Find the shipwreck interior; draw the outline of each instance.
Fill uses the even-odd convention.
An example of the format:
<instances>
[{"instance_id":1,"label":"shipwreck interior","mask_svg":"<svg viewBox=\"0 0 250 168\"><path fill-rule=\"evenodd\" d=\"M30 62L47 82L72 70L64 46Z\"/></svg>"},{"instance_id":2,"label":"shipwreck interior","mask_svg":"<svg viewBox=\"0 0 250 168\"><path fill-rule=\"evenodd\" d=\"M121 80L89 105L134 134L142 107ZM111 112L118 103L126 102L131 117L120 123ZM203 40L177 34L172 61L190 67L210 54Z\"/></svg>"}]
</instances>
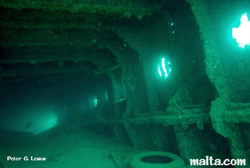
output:
<instances>
[{"instance_id":1,"label":"shipwreck interior","mask_svg":"<svg viewBox=\"0 0 250 168\"><path fill-rule=\"evenodd\" d=\"M178 168L190 166L190 159L201 159L209 156L220 159L246 159L247 165L250 158L250 52L249 42L250 22L247 17L250 7L250 2L245 0L99 0L1 0L0 5L0 150L0 168L23 167L68 167L141 168L150 163L146 168L155 167L164 164L169 165L172 161L164 160L165 152L178 156L180 165L169 167ZM126 152L118 153L114 147L98 159L93 160L88 149L77 145L76 150L80 150L90 157L89 161L81 162L78 154L58 152L52 147L50 153L43 153L39 145L49 146L50 142L59 145L59 139L77 135L79 142L72 138L62 143L64 147L70 141L76 145L89 140L89 147L92 142L101 143L103 148L109 139L112 144L126 145ZM14 162L9 158L16 156L36 155L47 157L47 162ZM141 150L157 152L159 163L152 157L145 155ZM238 35L248 36L248 41L239 39ZM135 161L134 153L143 158ZM240 167L232 162L228 167ZM240 30L240 24L249 26Z\"/></svg>"}]
</instances>

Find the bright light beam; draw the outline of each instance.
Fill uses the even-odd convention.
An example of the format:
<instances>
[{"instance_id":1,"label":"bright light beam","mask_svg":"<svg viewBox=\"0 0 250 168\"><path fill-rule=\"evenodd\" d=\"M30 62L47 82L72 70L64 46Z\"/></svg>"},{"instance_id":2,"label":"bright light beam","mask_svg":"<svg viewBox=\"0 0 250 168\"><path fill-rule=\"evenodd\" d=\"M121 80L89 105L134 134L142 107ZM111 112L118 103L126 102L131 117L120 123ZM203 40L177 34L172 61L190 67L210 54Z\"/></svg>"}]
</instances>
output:
<instances>
[{"instance_id":1,"label":"bright light beam","mask_svg":"<svg viewBox=\"0 0 250 168\"><path fill-rule=\"evenodd\" d=\"M97 105L97 101L98 101L96 97L94 100L94 104L95 108Z\"/></svg>"},{"instance_id":2,"label":"bright light beam","mask_svg":"<svg viewBox=\"0 0 250 168\"><path fill-rule=\"evenodd\" d=\"M165 77L169 76L168 75L166 68L165 62L165 58L162 58L162 67L165 74Z\"/></svg>"},{"instance_id":3,"label":"bright light beam","mask_svg":"<svg viewBox=\"0 0 250 168\"><path fill-rule=\"evenodd\" d=\"M164 58L162 58L161 61L161 65L158 65L158 72L160 77L162 77L162 75L163 71L165 75L164 76L166 79L168 77L171 71L170 62L171 61L167 61L167 65L166 63L166 59Z\"/></svg>"},{"instance_id":4,"label":"bright light beam","mask_svg":"<svg viewBox=\"0 0 250 168\"><path fill-rule=\"evenodd\" d=\"M247 45L250 45L250 23L248 19L247 14L246 14L242 15L242 16L240 20L241 23L239 27L237 28L233 28L232 31L232 38L235 39L236 39L237 44L238 42L239 47L244 48L246 44Z\"/></svg>"},{"instance_id":5,"label":"bright light beam","mask_svg":"<svg viewBox=\"0 0 250 168\"><path fill-rule=\"evenodd\" d=\"M159 65L158 68L158 72L161 78L162 75L161 70Z\"/></svg>"}]
</instances>

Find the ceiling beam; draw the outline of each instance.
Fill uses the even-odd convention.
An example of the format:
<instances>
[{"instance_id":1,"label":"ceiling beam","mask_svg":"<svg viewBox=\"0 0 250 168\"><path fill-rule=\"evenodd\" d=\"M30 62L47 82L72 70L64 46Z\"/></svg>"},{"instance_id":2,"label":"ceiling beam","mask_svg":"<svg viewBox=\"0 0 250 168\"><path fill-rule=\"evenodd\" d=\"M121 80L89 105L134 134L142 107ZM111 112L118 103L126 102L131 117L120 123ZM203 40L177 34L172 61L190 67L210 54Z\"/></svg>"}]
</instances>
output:
<instances>
[{"instance_id":1,"label":"ceiling beam","mask_svg":"<svg viewBox=\"0 0 250 168\"><path fill-rule=\"evenodd\" d=\"M44 12L53 11L62 11L66 12L67 11L71 13L81 13L97 14L105 16L109 15L112 16L112 15L117 17L115 18L118 19L125 18L129 18L133 15L134 15L140 20L143 16L150 15L159 10L159 7L155 6L154 8L148 5L141 3L141 4L134 2L135 3L125 2L121 5L113 4L109 4L108 2L105 4L90 4L89 1L84 1L75 3L71 1L65 2L58 2L40 1L34 2L36 1L20 1L20 3L16 3L15 1L5 0L1 0L0 3L0 7L8 8L12 8L16 10L29 9L43 10ZM121 17L117 18L119 15Z\"/></svg>"}]
</instances>

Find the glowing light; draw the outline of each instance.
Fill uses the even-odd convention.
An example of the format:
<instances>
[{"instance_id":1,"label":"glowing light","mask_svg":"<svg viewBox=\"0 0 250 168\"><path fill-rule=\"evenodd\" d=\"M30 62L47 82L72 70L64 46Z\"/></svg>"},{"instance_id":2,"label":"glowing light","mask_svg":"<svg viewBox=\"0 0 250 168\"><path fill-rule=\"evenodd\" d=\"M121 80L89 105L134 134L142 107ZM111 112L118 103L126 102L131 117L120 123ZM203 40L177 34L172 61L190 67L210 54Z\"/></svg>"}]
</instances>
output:
<instances>
[{"instance_id":1,"label":"glowing light","mask_svg":"<svg viewBox=\"0 0 250 168\"><path fill-rule=\"evenodd\" d=\"M159 65L158 67L158 72L161 77L162 75L161 70Z\"/></svg>"},{"instance_id":2,"label":"glowing light","mask_svg":"<svg viewBox=\"0 0 250 168\"><path fill-rule=\"evenodd\" d=\"M165 75L164 75L166 79L168 77L170 72L171 72L170 63L170 61L167 61L167 65L166 62L165 58L162 58L161 63L161 68L158 64L158 71L160 78L162 75L162 71L163 71Z\"/></svg>"},{"instance_id":3,"label":"glowing light","mask_svg":"<svg viewBox=\"0 0 250 168\"><path fill-rule=\"evenodd\" d=\"M168 75L165 64L165 58L162 58L162 67L165 74L165 77L169 76Z\"/></svg>"},{"instance_id":4,"label":"glowing light","mask_svg":"<svg viewBox=\"0 0 250 168\"><path fill-rule=\"evenodd\" d=\"M96 108L97 104L97 98L95 98L94 101L94 105Z\"/></svg>"},{"instance_id":5,"label":"glowing light","mask_svg":"<svg viewBox=\"0 0 250 168\"><path fill-rule=\"evenodd\" d=\"M2 125L2 129L7 130L25 132L29 132L34 134L32 135L35 135L45 131L54 127L57 125L57 117L56 113L52 110L48 109L43 109L41 106L40 108L28 109L24 112L20 111L14 115L7 116L3 122L1 123Z\"/></svg>"},{"instance_id":6,"label":"glowing light","mask_svg":"<svg viewBox=\"0 0 250 168\"><path fill-rule=\"evenodd\" d=\"M236 39L237 44L238 42L239 47L244 48L246 44L247 45L250 45L250 23L248 19L247 14L246 14L242 15L242 16L240 20L241 23L239 27L237 28L233 28L232 31L232 38Z\"/></svg>"}]
</instances>

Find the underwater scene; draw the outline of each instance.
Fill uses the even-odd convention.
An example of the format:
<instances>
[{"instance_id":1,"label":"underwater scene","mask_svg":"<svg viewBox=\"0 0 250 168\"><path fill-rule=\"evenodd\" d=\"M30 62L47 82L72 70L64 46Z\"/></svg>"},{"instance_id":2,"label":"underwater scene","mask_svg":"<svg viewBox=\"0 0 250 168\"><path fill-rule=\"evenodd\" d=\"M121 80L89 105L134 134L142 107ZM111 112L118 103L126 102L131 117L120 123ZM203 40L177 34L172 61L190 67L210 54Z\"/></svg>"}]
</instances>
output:
<instances>
[{"instance_id":1,"label":"underwater scene","mask_svg":"<svg viewBox=\"0 0 250 168\"><path fill-rule=\"evenodd\" d=\"M250 0L244 0L1 0L0 7L0 168L190 168L195 167L220 168L250 168L250 15Z\"/></svg>"}]
</instances>

